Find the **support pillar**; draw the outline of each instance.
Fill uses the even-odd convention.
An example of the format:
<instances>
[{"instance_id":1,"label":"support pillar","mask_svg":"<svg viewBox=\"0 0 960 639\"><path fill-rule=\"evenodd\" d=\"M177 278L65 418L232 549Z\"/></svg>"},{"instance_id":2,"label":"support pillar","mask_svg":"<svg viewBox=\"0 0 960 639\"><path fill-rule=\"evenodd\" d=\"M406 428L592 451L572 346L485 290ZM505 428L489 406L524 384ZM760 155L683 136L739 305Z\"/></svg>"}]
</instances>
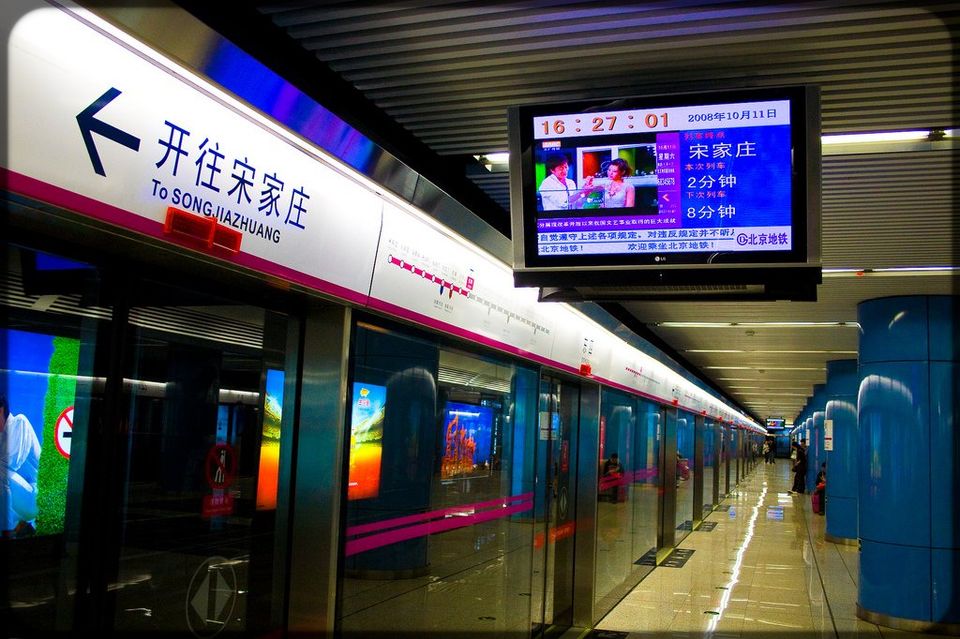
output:
<instances>
[{"instance_id":1,"label":"support pillar","mask_svg":"<svg viewBox=\"0 0 960 639\"><path fill-rule=\"evenodd\" d=\"M956 381L960 378L960 298L953 296L905 296L869 300L858 305L858 320L861 328L858 406L859 446L859 533L861 541L858 616L867 621L909 631L960 634L960 434L957 427L960 399Z\"/></svg>"},{"instance_id":2,"label":"support pillar","mask_svg":"<svg viewBox=\"0 0 960 639\"><path fill-rule=\"evenodd\" d=\"M826 526L825 539L835 543L856 544L858 528L857 515L858 511L857 434L857 407L858 367L856 359L827 361L827 401L825 411L825 432L832 434L832 449L825 451L827 466L826 507Z\"/></svg>"}]
</instances>

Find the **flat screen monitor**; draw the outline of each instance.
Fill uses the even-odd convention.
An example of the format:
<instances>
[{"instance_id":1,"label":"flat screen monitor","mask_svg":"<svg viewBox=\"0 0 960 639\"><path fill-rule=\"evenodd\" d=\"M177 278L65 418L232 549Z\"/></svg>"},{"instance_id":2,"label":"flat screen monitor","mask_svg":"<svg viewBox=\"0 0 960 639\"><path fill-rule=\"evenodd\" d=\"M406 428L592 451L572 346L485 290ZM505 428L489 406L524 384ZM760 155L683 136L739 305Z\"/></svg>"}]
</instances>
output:
<instances>
[{"instance_id":1,"label":"flat screen monitor","mask_svg":"<svg viewBox=\"0 0 960 639\"><path fill-rule=\"evenodd\" d=\"M612 286L764 282L796 276L798 270L820 282L819 193L820 163L819 89L805 86L646 96L609 100L515 107L509 111L511 190L516 285L521 286Z\"/></svg>"},{"instance_id":2,"label":"flat screen monitor","mask_svg":"<svg viewBox=\"0 0 960 639\"><path fill-rule=\"evenodd\" d=\"M785 418L766 418L766 426L767 430L775 429L783 429L785 426Z\"/></svg>"}]
</instances>

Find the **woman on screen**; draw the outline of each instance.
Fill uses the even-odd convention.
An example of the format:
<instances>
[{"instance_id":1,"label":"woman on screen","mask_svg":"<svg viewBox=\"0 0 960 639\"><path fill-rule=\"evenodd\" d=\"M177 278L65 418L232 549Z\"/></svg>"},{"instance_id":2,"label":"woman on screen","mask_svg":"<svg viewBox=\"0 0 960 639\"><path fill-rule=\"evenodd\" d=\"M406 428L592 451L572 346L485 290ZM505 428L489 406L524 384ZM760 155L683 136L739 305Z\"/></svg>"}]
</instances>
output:
<instances>
[{"instance_id":1,"label":"woman on screen","mask_svg":"<svg viewBox=\"0 0 960 639\"><path fill-rule=\"evenodd\" d=\"M546 157L544 162L547 175L540 185L538 191L543 211L576 209L581 207L588 194L593 190L593 176L587 178L583 189L578 189L574 181L567 178L569 167L569 161L563 153L552 153Z\"/></svg>"},{"instance_id":2,"label":"woman on screen","mask_svg":"<svg viewBox=\"0 0 960 639\"><path fill-rule=\"evenodd\" d=\"M631 169L628 163L619 157L610 162L606 169L609 182L603 185L603 208L633 208L635 203L635 189L633 185L626 182L625 178L631 175Z\"/></svg>"}]
</instances>

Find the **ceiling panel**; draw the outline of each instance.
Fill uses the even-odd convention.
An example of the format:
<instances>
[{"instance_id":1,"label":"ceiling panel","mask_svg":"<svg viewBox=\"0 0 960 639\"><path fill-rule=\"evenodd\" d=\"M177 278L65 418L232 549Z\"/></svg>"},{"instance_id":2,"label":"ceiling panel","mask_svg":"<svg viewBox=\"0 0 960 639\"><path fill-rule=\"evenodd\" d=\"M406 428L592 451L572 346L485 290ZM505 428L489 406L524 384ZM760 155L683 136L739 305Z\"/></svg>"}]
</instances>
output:
<instances>
[{"instance_id":1,"label":"ceiling panel","mask_svg":"<svg viewBox=\"0 0 960 639\"><path fill-rule=\"evenodd\" d=\"M507 149L506 108L515 105L695 89L811 83L821 85L824 134L913 129L956 129L957 40L960 6L955 2L813 1L783 3L659 1L641 4L562 0L544 4L423 0L402 2L257 2L261 13L403 127L440 156L453 156L470 168L468 176L500 206L499 211L476 211L487 219L507 220L509 201L508 173L495 165L491 172L465 158ZM756 415L779 414L792 418L816 383L824 382L824 361L852 357L857 348L857 328L664 328L666 321L777 322L790 321L855 322L858 301L891 295L954 294L953 278L942 274L917 277L826 277L815 302L624 302L624 310ZM822 187L822 255L824 268L958 266L957 159L955 144L919 143L876 150L824 148ZM769 392L735 388L727 378L745 378L771 386ZM802 396L774 394L773 384L791 384ZM829 351L815 354L756 352L774 350ZM743 350L739 353L688 353L692 350ZM813 368L817 371L778 371L780 367Z\"/></svg>"}]
</instances>

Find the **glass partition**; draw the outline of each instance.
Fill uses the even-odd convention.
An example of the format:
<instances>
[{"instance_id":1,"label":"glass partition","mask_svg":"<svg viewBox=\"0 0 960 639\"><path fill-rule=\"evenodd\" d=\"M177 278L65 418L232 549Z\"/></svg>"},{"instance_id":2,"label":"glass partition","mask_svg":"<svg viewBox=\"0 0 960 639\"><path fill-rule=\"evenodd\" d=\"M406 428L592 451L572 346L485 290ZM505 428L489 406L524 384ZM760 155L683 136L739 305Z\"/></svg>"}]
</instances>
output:
<instances>
[{"instance_id":1,"label":"glass partition","mask_svg":"<svg viewBox=\"0 0 960 639\"><path fill-rule=\"evenodd\" d=\"M677 490L676 501L676 512L677 542L692 529L694 494L694 470L695 418L692 414L678 410L677 423L676 486Z\"/></svg>"},{"instance_id":2,"label":"glass partition","mask_svg":"<svg viewBox=\"0 0 960 639\"><path fill-rule=\"evenodd\" d=\"M103 408L105 338L112 324L113 305L103 299L100 268L23 247L0 243L4 271L0 278L0 441L5 463L0 473L0 508L3 512L0 533L0 614L9 636L45 636L73 628L76 594L82 579L78 573L77 551L84 489L91 416Z\"/></svg>"},{"instance_id":3,"label":"glass partition","mask_svg":"<svg viewBox=\"0 0 960 639\"><path fill-rule=\"evenodd\" d=\"M530 633L534 536L534 472L536 462L538 371L496 359L438 346L434 341L369 323L358 323L354 334L350 386L348 473L345 501L345 540L337 626L340 632L357 636L420 633L441 636L463 633L526 636Z\"/></svg>"},{"instance_id":4,"label":"glass partition","mask_svg":"<svg viewBox=\"0 0 960 639\"><path fill-rule=\"evenodd\" d=\"M717 501L716 488L714 484L714 480L717 472L716 437L714 423L708 419L705 422L703 431L704 435L703 454L703 499L704 503L703 507L704 513L709 512Z\"/></svg>"},{"instance_id":5,"label":"glass partition","mask_svg":"<svg viewBox=\"0 0 960 639\"><path fill-rule=\"evenodd\" d=\"M204 636L266 633L281 627L284 607L285 567L276 558L286 556L278 508L285 509L289 497L278 491L280 476L289 472L280 456L281 443L293 436L293 400L297 370L298 320L282 313L239 301L160 283L149 283L132 293L119 420L122 426L122 464L119 557L112 614L118 633Z\"/></svg>"},{"instance_id":6,"label":"glass partition","mask_svg":"<svg viewBox=\"0 0 960 639\"><path fill-rule=\"evenodd\" d=\"M611 606L651 568L639 562L642 557L655 555L657 542L659 470L659 450L661 438L660 407L621 392L605 388L601 392L600 445L597 519L596 599L602 609Z\"/></svg>"}]
</instances>

